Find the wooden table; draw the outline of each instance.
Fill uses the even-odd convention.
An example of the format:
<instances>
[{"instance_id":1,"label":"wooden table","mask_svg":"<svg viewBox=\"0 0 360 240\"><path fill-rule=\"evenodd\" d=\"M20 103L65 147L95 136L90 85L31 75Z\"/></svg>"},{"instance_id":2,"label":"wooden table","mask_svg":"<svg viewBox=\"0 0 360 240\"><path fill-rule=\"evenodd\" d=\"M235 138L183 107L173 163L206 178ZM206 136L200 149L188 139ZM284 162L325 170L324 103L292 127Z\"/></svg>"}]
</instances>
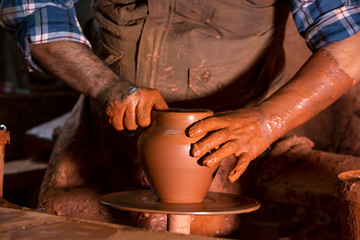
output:
<instances>
[{"instance_id":1,"label":"wooden table","mask_svg":"<svg viewBox=\"0 0 360 240\"><path fill-rule=\"evenodd\" d=\"M105 240L120 239L132 240L144 239L169 240L167 239L182 240L186 239L193 240L200 240L221 239L202 236L190 235L184 235L166 232L149 231L122 225L113 224L77 219L58 216L26 210L16 209L17 208L21 208L11 204L6 204L3 200L1 206L7 206L5 207L0 207L0 239L4 240L9 239L23 240L28 239L34 239L38 240L43 239L59 240L70 239L82 240L97 239Z\"/></svg>"}]
</instances>

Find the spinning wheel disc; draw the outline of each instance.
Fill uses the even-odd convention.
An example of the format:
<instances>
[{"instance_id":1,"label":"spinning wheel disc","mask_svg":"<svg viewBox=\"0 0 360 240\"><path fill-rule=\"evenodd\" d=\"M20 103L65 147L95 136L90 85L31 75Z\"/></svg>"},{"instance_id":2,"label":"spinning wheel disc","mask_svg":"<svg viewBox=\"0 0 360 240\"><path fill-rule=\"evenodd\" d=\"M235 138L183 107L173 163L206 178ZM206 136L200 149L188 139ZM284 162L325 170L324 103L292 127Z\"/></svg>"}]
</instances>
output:
<instances>
[{"instance_id":1,"label":"spinning wheel disc","mask_svg":"<svg viewBox=\"0 0 360 240\"><path fill-rule=\"evenodd\" d=\"M251 212L260 208L260 202L250 198L232 194L212 192L208 192L202 203L165 203L157 200L151 190L136 190L132 191L117 192L104 195L99 198L100 203L116 209L140 212L146 212L166 214L173 214L208 215L237 214Z\"/></svg>"}]
</instances>

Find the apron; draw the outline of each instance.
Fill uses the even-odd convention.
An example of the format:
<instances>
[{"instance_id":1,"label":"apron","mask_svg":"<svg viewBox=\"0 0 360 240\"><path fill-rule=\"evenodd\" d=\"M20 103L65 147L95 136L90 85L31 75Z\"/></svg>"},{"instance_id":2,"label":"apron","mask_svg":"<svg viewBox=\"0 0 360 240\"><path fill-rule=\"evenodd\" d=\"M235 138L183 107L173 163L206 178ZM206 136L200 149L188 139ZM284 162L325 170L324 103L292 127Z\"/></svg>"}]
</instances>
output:
<instances>
[{"instance_id":1,"label":"apron","mask_svg":"<svg viewBox=\"0 0 360 240\"><path fill-rule=\"evenodd\" d=\"M282 47L288 10L282 0L226 0L222 1L210 0L153 0L149 1L121 0L94 0L92 4L93 19L87 24L85 32L98 56L111 68L122 77L138 85L158 89L170 107L186 107L207 108L216 111L230 110L252 105L260 102L269 96L283 84L284 54ZM141 130L133 131L116 131L109 125L102 108L95 102L82 96L74 108L70 117L64 126L54 147L49 167L41 187L39 202L49 213L59 209L67 215L100 220L113 221L109 210L99 205L95 196L110 192L137 189L147 187L146 180L136 156L136 142ZM241 194L240 181L231 185L226 178L235 161L235 157L227 157L222 163L210 190ZM223 220L212 226L207 216L207 224L199 223L196 230L196 218L192 224L192 233L212 235L230 233L236 220L228 216L220 216ZM166 229L166 217L154 214L137 214L137 225L160 230ZM89 190L88 204L83 202L76 193L70 194L74 189L84 188ZM58 194L64 191L71 197L64 197L66 193Z\"/></svg>"},{"instance_id":2,"label":"apron","mask_svg":"<svg viewBox=\"0 0 360 240\"><path fill-rule=\"evenodd\" d=\"M181 102L185 107L189 101L196 102L198 106L214 106L206 102L222 102L215 105L217 110L226 110L240 107L252 100L260 101L267 97L282 85L284 61L284 53L282 47L285 23L288 12L282 1L270 0L240 0L234 1L202 0L194 1L156 0L148 1L114 0L95 0L93 7L94 20L92 24L89 38L92 42L94 49L105 62L124 78L138 85L158 89L167 102Z\"/></svg>"}]
</instances>

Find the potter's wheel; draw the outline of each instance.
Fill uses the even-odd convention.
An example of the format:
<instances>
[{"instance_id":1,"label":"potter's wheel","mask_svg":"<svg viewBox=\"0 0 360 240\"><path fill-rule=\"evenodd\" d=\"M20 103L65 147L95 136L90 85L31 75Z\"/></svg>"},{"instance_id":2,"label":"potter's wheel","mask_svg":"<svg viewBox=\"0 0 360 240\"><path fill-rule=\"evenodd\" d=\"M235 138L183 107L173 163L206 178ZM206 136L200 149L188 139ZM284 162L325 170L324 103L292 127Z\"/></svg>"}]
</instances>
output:
<instances>
[{"instance_id":1,"label":"potter's wheel","mask_svg":"<svg viewBox=\"0 0 360 240\"><path fill-rule=\"evenodd\" d=\"M260 208L260 202L250 198L232 194L208 192L202 203L164 203L157 201L151 190L135 190L133 191L116 192L104 195L99 198L99 202L107 206L121 210L167 214L175 214L180 215L184 214L199 215L209 215L232 214L248 213L256 210Z\"/></svg>"}]
</instances>

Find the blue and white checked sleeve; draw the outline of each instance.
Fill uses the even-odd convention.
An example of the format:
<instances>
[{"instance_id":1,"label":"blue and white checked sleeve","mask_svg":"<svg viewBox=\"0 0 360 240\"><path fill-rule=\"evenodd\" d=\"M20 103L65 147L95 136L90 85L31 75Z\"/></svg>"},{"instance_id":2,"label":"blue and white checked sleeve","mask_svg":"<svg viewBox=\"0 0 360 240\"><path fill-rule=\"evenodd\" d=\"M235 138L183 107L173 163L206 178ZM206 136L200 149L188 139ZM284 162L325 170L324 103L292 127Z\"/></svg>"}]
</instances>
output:
<instances>
[{"instance_id":1,"label":"blue and white checked sleeve","mask_svg":"<svg viewBox=\"0 0 360 240\"><path fill-rule=\"evenodd\" d=\"M90 47L90 44L83 34L77 19L74 4L78 0L71 1L73 0L2 0L0 7L0 24L12 32L18 41L18 45L24 53L27 60L34 69L41 71L41 70L32 59L29 47L29 43L35 44L40 43L47 43L62 40L73 41L83 43Z\"/></svg>"},{"instance_id":2,"label":"blue and white checked sleeve","mask_svg":"<svg viewBox=\"0 0 360 240\"><path fill-rule=\"evenodd\" d=\"M360 0L292 0L288 2L299 32L306 40L307 44L312 51L315 51L328 43L336 41L340 41L360 31Z\"/></svg>"}]
</instances>

